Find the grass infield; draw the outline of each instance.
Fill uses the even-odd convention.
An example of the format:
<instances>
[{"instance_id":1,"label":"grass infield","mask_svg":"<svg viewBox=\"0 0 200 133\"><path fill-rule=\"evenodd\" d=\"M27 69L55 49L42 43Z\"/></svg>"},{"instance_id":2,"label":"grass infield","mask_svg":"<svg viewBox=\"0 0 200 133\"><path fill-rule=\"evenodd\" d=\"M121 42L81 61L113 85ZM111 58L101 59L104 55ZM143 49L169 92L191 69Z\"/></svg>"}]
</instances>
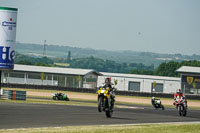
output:
<instances>
[{"instance_id":1,"label":"grass infield","mask_svg":"<svg viewBox=\"0 0 200 133\"><path fill-rule=\"evenodd\" d=\"M175 133L200 133L200 124L146 124L142 125L131 125L127 126L125 125L107 126L77 126L59 127L40 128L32 128L14 129L1 129L0 132L1 133L7 132L12 133L47 133L45 132L52 133L112 133L110 132L115 133Z\"/></svg>"}]
</instances>

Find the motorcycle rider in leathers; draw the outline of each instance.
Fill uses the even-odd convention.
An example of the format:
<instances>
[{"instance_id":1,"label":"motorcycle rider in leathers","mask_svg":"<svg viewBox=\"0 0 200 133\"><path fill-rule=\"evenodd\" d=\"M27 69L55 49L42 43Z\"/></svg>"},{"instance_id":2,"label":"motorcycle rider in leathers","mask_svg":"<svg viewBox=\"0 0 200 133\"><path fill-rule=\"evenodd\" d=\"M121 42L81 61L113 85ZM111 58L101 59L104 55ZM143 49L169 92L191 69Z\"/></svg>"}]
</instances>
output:
<instances>
[{"instance_id":1,"label":"motorcycle rider in leathers","mask_svg":"<svg viewBox=\"0 0 200 133\"><path fill-rule=\"evenodd\" d=\"M111 96L111 100L114 102L115 102L115 92L114 94L115 88L111 85L115 85L111 82L111 78L109 77L108 76L105 80L104 86L102 87L106 88L109 87Z\"/></svg>"},{"instance_id":2,"label":"motorcycle rider in leathers","mask_svg":"<svg viewBox=\"0 0 200 133\"><path fill-rule=\"evenodd\" d=\"M183 97L185 100L185 106L187 109L187 99L185 97L184 93L182 93L181 89L177 89L175 94L174 95L174 101L173 105L175 105L176 99L178 97Z\"/></svg>"}]
</instances>

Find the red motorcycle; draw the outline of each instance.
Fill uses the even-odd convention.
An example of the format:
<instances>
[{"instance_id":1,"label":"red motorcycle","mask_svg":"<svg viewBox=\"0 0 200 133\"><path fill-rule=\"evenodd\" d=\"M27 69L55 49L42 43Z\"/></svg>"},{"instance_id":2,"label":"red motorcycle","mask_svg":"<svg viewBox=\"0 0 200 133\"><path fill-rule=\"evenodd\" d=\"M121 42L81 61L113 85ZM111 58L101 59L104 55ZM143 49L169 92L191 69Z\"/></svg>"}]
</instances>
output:
<instances>
[{"instance_id":1,"label":"red motorcycle","mask_svg":"<svg viewBox=\"0 0 200 133\"><path fill-rule=\"evenodd\" d=\"M187 109L186 104L185 97L183 97L177 96L175 99L175 104L180 116L186 116L187 114Z\"/></svg>"}]
</instances>

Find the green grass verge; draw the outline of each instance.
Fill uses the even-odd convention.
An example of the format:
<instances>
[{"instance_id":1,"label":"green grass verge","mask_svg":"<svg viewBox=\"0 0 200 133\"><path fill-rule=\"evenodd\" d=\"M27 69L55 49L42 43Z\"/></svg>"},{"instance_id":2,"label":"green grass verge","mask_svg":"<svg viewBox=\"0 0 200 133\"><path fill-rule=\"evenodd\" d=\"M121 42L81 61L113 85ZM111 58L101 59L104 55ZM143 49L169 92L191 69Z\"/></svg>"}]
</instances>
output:
<instances>
[{"instance_id":1,"label":"green grass verge","mask_svg":"<svg viewBox=\"0 0 200 133\"><path fill-rule=\"evenodd\" d=\"M0 104L1 102L8 103L25 103L29 104L27 103L32 104L53 104L62 105L66 105L81 106L96 106L98 105L94 103L82 102L66 101L50 100L34 99L28 98L28 99L24 101L25 100L14 100L4 99L0 99Z\"/></svg>"},{"instance_id":2,"label":"green grass verge","mask_svg":"<svg viewBox=\"0 0 200 133\"><path fill-rule=\"evenodd\" d=\"M70 98L70 100L78 101L87 102L97 102L97 100L88 99L74 98ZM36 98L42 98L40 99L44 98L47 98L52 99L52 96L28 96L28 98L33 98L31 99Z\"/></svg>"},{"instance_id":3,"label":"green grass verge","mask_svg":"<svg viewBox=\"0 0 200 133\"><path fill-rule=\"evenodd\" d=\"M133 106L133 104L136 105L151 106L153 105L149 104L137 103L123 102L116 101L115 104L125 104L127 106ZM86 102L84 103L91 102L95 102L93 103L96 107L97 105L97 100L85 99L83 99L79 98L81 99L77 98L70 98L70 100L77 101ZM29 99L33 99L34 97L37 98L53 98L50 96L35 96L32 98L30 97ZM168 107L172 107L174 106L170 106ZM91 104L92 106L92 103Z\"/></svg>"},{"instance_id":4,"label":"green grass verge","mask_svg":"<svg viewBox=\"0 0 200 133\"><path fill-rule=\"evenodd\" d=\"M49 90L35 89L29 89L15 88L3 88L1 89L8 90L12 90L27 91L40 92L44 92L53 93L51 94L59 92L64 93L65 93L68 94L66 93L77 94L92 95L94 95L96 96L98 94L90 93L77 92L67 91L53 90Z\"/></svg>"},{"instance_id":5,"label":"green grass verge","mask_svg":"<svg viewBox=\"0 0 200 133\"><path fill-rule=\"evenodd\" d=\"M189 125L183 124L156 124L151 125L147 124L146 125L142 125L124 126L74 126L55 128L34 128L20 129L16 129L10 130L2 129L1 128L0 133L6 132L13 133L47 133L45 132L52 133L200 133L200 124L187 124Z\"/></svg>"}]
</instances>

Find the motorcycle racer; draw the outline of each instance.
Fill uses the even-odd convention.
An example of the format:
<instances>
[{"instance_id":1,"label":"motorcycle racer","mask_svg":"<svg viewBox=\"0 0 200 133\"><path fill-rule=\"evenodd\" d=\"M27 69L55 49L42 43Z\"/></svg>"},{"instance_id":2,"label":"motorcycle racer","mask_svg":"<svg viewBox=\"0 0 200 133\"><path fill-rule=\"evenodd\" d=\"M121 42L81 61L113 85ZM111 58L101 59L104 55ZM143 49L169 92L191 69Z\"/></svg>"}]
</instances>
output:
<instances>
[{"instance_id":1,"label":"motorcycle racer","mask_svg":"<svg viewBox=\"0 0 200 133\"><path fill-rule=\"evenodd\" d=\"M108 76L105 80L104 87L107 87L112 88L113 83L111 82L111 78L109 77Z\"/></svg>"},{"instance_id":2,"label":"motorcycle racer","mask_svg":"<svg viewBox=\"0 0 200 133\"><path fill-rule=\"evenodd\" d=\"M115 101L115 92L114 94L115 88L112 86L115 85L111 82L111 78L109 77L108 76L105 80L105 82L103 86L105 88L109 87L110 89L111 99L114 103Z\"/></svg>"},{"instance_id":3,"label":"motorcycle racer","mask_svg":"<svg viewBox=\"0 0 200 133\"><path fill-rule=\"evenodd\" d=\"M185 98L185 105L187 109L187 101L185 97L184 93L182 93L181 89L177 89L175 94L174 95L174 101L173 105L175 105L176 101L176 98L179 97L183 97L184 100Z\"/></svg>"},{"instance_id":4,"label":"motorcycle racer","mask_svg":"<svg viewBox=\"0 0 200 133\"><path fill-rule=\"evenodd\" d=\"M162 108L164 111L164 106L162 104L160 99L153 97L152 96L152 101L151 99L152 104L155 109Z\"/></svg>"},{"instance_id":5,"label":"motorcycle racer","mask_svg":"<svg viewBox=\"0 0 200 133\"><path fill-rule=\"evenodd\" d=\"M152 102L151 100L153 106L156 102L156 100L159 100L154 97L152 97Z\"/></svg>"},{"instance_id":6,"label":"motorcycle racer","mask_svg":"<svg viewBox=\"0 0 200 133\"><path fill-rule=\"evenodd\" d=\"M97 91L98 97L97 96L98 102L98 111L100 112L104 111L106 115L106 116L110 118L112 115L114 110L115 96L115 90L116 90L114 86L112 85L115 85L111 82L111 78L109 77L108 76L105 80L105 81L102 86L99 87Z\"/></svg>"}]
</instances>

